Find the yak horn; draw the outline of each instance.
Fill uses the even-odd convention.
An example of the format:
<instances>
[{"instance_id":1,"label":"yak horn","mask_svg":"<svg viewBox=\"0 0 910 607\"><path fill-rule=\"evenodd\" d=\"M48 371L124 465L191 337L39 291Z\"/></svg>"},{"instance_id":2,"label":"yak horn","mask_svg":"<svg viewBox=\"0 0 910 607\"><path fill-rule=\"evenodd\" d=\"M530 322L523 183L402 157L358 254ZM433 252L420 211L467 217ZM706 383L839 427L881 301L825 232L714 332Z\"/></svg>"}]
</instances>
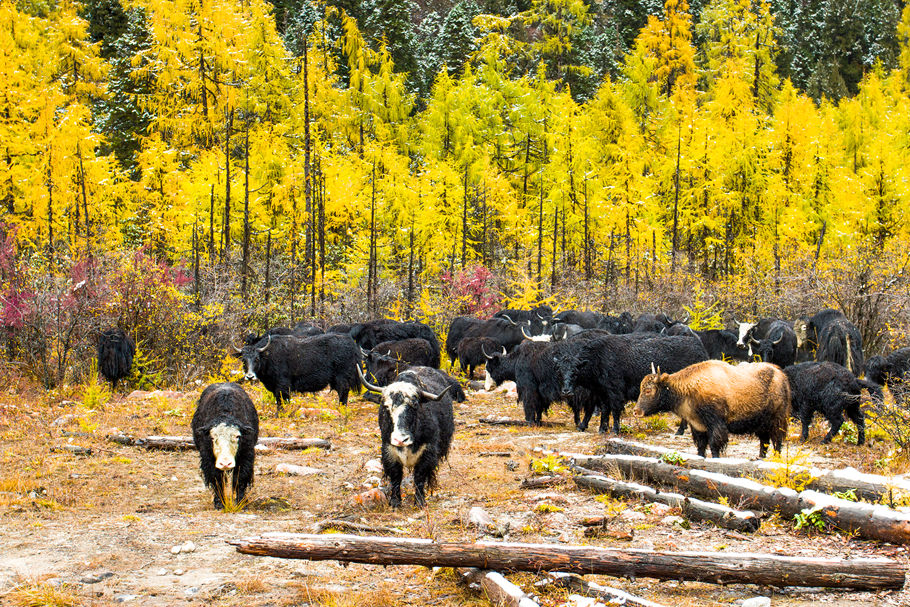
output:
<instances>
[{"instance_id":1,"label":"yak horn","mask_svg":"<svg viewBox=\"0 0 910 607\"><path fill-rule=\"evenodd\" d=\"M657 372L654 362L651 363L652 370L652 374L656 374Z\"/></svg>"},{"instance_id":2,"label":"yak horn","mask_svg":"<svg viewBox=\"0 0 910 607\"><path fill-rule=\"evenodd\" d=\"M232 346L236 353L241 354L242 354L243 350L240 348L238 348L232 344Z\"/></svg>"},{"instance_id":3,"label":"yak horn","mask_svg":"<svg viewBox=\"0 0 910 607\"><path fill-rule=\"evenodd\" d=\"M517 323L513 320L506 314L503 314L502 317L503 318L505 319L513 325L517 325Z\"/></svg>"},{"instance_id":4,"label":"yak horn","mask_svg":"<svg viewBox=\"0 0 910 607\"><path fill-rule=\"evenodd\" d=\"M359 346L359 348L363 357L367 357L369 355L370 351L366 349L361 346Z\"/></svg>"},{"instance_id":5,"label":"yak horn","mask_svg":"<svg viewBox=\"0 0 910 607\"><path fill-rule=\"evenodd\" d=\"M775 345L781 342L784 336L783 332L780 337L776 340L772 341L772 345Z\"/></svg>"},{"instance_id":6,"label":"yak horn","mask_svg":"<svg viewBox=\"0 0 910 607\"><path fill-rule=\"evenodd\" d=\"M420 389L419 393L422 398L429 400L438 400L452 387L451 383L450 385L446 387L443 391L438 394L434 394L424 390Z\"/></svg>"},{"instance_id":7,"label":"yak horn","mask_svg":"<svg viewBox=\"0 0 910 607\"><path fill-rule=\"evenodd\" d=\"M687 324L691 316L691 315L687 310L686 315L686 316L684 320L680 321L682 324Z\"/></svg>"},{"instance_id":8,"label":"yak horn","mask_svg":"<svg viewBox=\"0 0 910 607\"><path fill-rule=\"evenodd\" d=\"M532 339L532 336L528 333L526 331L524 326L522 325L520 331L521 329L521 332L526 339Z\"/></svg>"},{"instance_id":9,"label":"yak horn","mask_svg":"<svg viewBox=\"0 0 910 607\"><path fill-rule=\"evenodd\" d=\"M493 356L486 353L484 344L481 347L482 352L486 359L490 360L494 357Z\"/></svg>"},{"instance_id":10,"label":"yak horn","mask_svg":"<svg viewBox=\"0 0 910 607\"><path fill-rule=\"evenodd\" d=\"M269 335L268 338L266 345L260 348L257 348L257 352L261 353L265 351L270 345L271 341L271 335Z\"/></svg>"},{"instance_id":11,"label":"yak horn","mask_svg":"<svg viewBox=\"0 0 910 607\"><path fill-rule=\"evenodd\" d=\"M380 393L384 392L382 388L371 383L367 380L359 364L355 364L357 371L361 381L366 388L373 392Z\"/></svg>"}]
</instances>

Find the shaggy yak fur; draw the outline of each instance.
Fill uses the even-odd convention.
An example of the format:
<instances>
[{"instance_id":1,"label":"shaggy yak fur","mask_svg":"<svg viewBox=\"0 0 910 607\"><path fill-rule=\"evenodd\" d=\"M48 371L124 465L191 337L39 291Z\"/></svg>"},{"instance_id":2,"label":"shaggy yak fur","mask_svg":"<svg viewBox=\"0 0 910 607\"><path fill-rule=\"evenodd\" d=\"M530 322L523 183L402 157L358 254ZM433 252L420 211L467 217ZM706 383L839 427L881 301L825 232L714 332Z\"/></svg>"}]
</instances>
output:
<instances>
[{"instance_id":1,"label":"shaggy yak fur","mask_svg":"<svg viewBox=\"0 0 910 607\"><path fill-rule=\"evenodd\" d=\"M751 350L764 362L772 363L784 368L795 363L797 355L797 337L789 322L777 319L770 324L764 337L760 339L751 337Z\"/></svg>"},{"instance_id":2,"label":"shaggy yak fur","mask_svg":"<svg viewBox=\"0 0 910 607\"><path fill-rule=\"evenodd\" d=\"M108 328L99 335L97 346L98 372L112 384L112 389L116 389L118 381L128 376L131 370L135 351L135 345L132 339L120 328Z\"/></svg>"},{"instance_id":3,"label":"shaggy yak fur","mask_svg":"<svg viewBox=\"0 0 910 607\"><path fill-rule=\"evenodd\" d=\"M893 384L899 381L904 381L907 373L910 372L910 347L905 347L894 351L885 356L876 356L872 357L866 362L865 369L866 378L880 385L888 384L893 388Z\"/></svg>"},{"instance_id":4,"label":"shaggy yak fur","mask_svg":"<svg viewBox=\"0 0 910 607\"><path fill-rule=\"evenodd\" d=\"M350 336L338 334L326 334L303 338L288 336L268 337L255 344L237 350L237 356L243 360L246 381L259 380L275 396L278 413L282 410L282 402L290 400L291 392L303 393L320 391L328 386L337 392L342 405L346 405L349 391L359 392L360 388L357 366L360 359L360 351Z\"/></svg>"},{"instance_id":5,"label":"shaggy yak fur","mask_svg":"<svg viewBox=\"0 0 910 607\"><path fill-rule=\"evenodd\" d=\"M465 337L459 342L456 352L457 356L462 372L467 372L469 378L473 378L473 375L475 367L486 364L487 359L486 354L494 353L500 350L500 344L491 338L487 337Z\"/></svg>"},{"instance_id":6,"label":"shaggy yak fur","mask_svg":"<svg viewBox=\"0 0 910 607\"><path fill-rule=\"evenodd\" d=\"M862 374L864 367L863 343L861 334L855 325L840 311L828 308L817 313L808 320L802 319L796 322L794 327L798 340L798 346L802 349L815 352L814 360L834 362L846 367L855 375Z\"/></svg>"},{"instance_id":7,"label":"shaggy yak fur","mask_svg":"<svg viewBox=\"0 0 910 607\"><path fill-rule=\"evenodd\" d=\"M457 349L460 342L467 332L474 327L484 324L483 320L472 317L464 316L458 316L453 319L450 324L446 336L445 349L451 363L450 370L453 369L457 358Z\"/></svg>"},{"instance_id":8,"label":"shaggy yak fur","mask_svg":"<svg viewBox=\"0 0 910 607\"><path fill-rule=\"evenodd\" d=\"M466 402L466 395L460 383L442 370L426 366L408 364L399 359L392 358L378 353L374 350L367 353L364 359L368 380L381 388L395 382L400 374L407 372L418 375L427 387L432 392L438 385L440 390L447 389L452 398L456 402ZM371 394L367 394L367 400L374 400Z\"/></svg>"},{"instance_id":9,"label":"shaggy yak fur","mask_svg":"<svg viewBox=\"0 0 910 607\"><path fill-rule=\"evenodd\" d=\"M432 329L424 323L413 321L399 323L386 319L382 319L353 326L350 335L359 346L365 349L372 349L382 342L403 340L411 338L422 338L429 343L433 351L433 357L428 366L438 368L440 364L440 347L437 339Z\"/></svg>"},{"instance_id":10,"label":"shaggy yak fur","mask_svg":"<svg viewBox=\"0 0 910 607\"><path fill-rule=\"evenodd\" d=\"M601 406L602 413L599 431L603 433L609 429L609 415L613 416L613 431L618 434L620 430L620 418L626 403L637 399L642 379L652 371L652 363L671 371L676 371L696 362L707 360L708 356L700 340L692 337L666 337L653 333L634 333L626 335L600 335L584 332L556 344L553 358L563 382L562 395L567 396L582 388L588 391Z\"/></svg>"},{"instance_id":11,"label":"shaggy yak fur","mask_svg":"<svg viewBox=\"0 0 910 607\"><path fill-rule=\"evenodd\" d=\"M409 338L401 340L395 340L382 342L373 347L371 351L399 360L410 365L433 366L433 363L439 361L438 352L434 351L433 346L423 338Z\"/></svg>"},{"instance_id":12,"label":"shaggy yak fur","mask_svg":"<svg viewBox=\"0 0 910 607\"><path fill-rule=\"evenodd\" d=\"M760 442L759 458L765 458L769 441L779 453L786 434L791 403L790 388L786 375L775 365L767 363L744 363L734 366L721 361L710 360L690 366L673 374L657 372L647 376L641 381L640 395L633 413L639 418L661 412L673 412L689 423L699 456L704 457L709 444L714 457L719 457L727 446L729 433L757 435Z\"/></svg>"},{"instance_id":13,"label":"shaggy yak fur","mask_svg":"<svg viewBox=\"0 0 910 607\"><path fill-rule=\"evenodd\" d=\"M790 383L792 398L792 414L802 423L801 440L806 441L813 416L817 412L824 416L831 425L822 443L828 443L839 431L844 421L844 414L853 421L857 429L857 445L863 445L865 438L865 421L861 406L861 391L864 387L876 398L881 399L882 395L881 388L872 382L858 379L843 366L829 362L807 362L794 365L784 369Z\"/></svg>"},{"instance_id":14,"label":"shaggy yak fur","mask_svg":"<svg viewBox=\"0 0 910 607\"><path fill-rule=\"evenodd\" d=\"M223 509L223 498L226 494L224 474L216 466L211 430L222 424L239 430L239 438L231 478L231 487L235 503L241 502L253 480L254 473L255 447L258 440L259 426L258 414L252 401L243 389L236 383L216 383L208 386L203 392L198 402L191 424L194 443L199 453L200 461L200 469L206 486L214 492L214 508Z\"/></svg>"},{"instance_id":15,"label":"shaggy yak fur","mask_svg":"<svg viewBox=\"0 0 910 607\"><path fill-rule=\"evenodd\" d=\"M418 369L430 371L410 370L399 374L395 382L381 389L382 401L379 407L378 416L382 447L381 456L384 473L390 481L388 496L390 504L394 509L401 505L401 484L405 467L413 469L416 505L424 507L426 490L436 488L439 462L447 457L454 432L454 418L451 391L446 389L444 379L436 375L444 372L424 367ZM368 385L369 390L377 387Z\"/></svg>"},{"instance_id":16,"label":"shaggy yak fur","mask_svg":"<svg viewBox=\"0 0 910 607\"><path fill-rule=\"evenodd\" d=\"M734 332L727 330L710 329L708 330L696 331L711 359L724 360L724 359L746 361L750 358L746 348L737 345L737 336Z\"/></svg>"}]
</instances>

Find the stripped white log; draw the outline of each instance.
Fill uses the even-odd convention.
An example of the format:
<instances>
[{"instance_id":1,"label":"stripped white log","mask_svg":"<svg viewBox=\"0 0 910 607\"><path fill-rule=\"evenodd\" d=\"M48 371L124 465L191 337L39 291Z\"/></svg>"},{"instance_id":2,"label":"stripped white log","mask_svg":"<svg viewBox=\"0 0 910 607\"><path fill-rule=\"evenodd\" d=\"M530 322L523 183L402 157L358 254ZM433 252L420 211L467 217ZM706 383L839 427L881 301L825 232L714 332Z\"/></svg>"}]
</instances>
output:
<instances>
[{"instance_id":1,"label":"stripped white log","mask_svg":"<svg viewBox=\"0 0 910 607\"><path fill-rule=\"evenodd\" d=\"M495 607L539 607L538 602L528 595L518 586L509 581L501 574L497 572L475 568L458 568L457 572L464 582L479 585Z\"/></svg>"},{"instance_id":2,"label":"stripped white log","mask_svg":"<svg viewBox=\"0 0 910 607\"><path fill-rule=\"evenodd\" d=\"M555 584L586 596L604 599L609 603L627 605L634 605L640 607L667 607L667 606L644 599L618 589L587 581L576 575L557 572L547 574L549 578Z\"/></svg>"},{"instance_id":3,"label":"stripped white log","mask_svg":"<svg viewBox=\"0 0 910 607\"><path fill-rule=\"evenodd\" d=\"M330 441L319 438L273 437L260 437L257 443L257 447L263 446L268 448L287 449L303 449L314 448L331 449ZM132 444L150 449L173 450L186 450L195 449L192 436L148 436L144 438L134 438ZM108 438L120 444L128 444L122 434Z\"/></svg>"},{"instance_id":4,"label":"stripped white log","mask_svg":"<svg viewBox=\"0 0 910 607\"><path fill-rule=\"evenodd\" d=\"M635 455L659 458L668 453L676 452L687 467L725 474L731 476L747 476L763 479L772 476L779 476L782 470L811 479L806 483L806 488L826 492L843 492L854 490L858 498L878 502L884 497L888 499L891 504L903 497L910 497L910 481L902 478L893 478L880 475L863 473L853 468L833 469L826 469L783 464L764 460L750 460L739 458L707 458L658 446L615 438L606 440L604 446L607 453L614 454ZM582 456L577 462L581 465L586 465L583 458L599 456Z\"/></svg>"}]
</instances>

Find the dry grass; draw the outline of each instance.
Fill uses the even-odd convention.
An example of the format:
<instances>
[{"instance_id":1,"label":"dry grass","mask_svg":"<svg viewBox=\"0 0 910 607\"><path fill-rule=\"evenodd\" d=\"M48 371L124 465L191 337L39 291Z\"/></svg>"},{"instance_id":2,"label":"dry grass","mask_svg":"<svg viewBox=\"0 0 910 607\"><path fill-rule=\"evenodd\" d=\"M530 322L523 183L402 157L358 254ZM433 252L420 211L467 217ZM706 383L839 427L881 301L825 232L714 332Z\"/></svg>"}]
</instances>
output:
<instances>
[{"instance_id":1,"label":"dry grass","mask_svg":"<svg viewBox=\"0 0 910 607\"><path fill-rule=\"evenodd\" d=\"M269 591L270 587L264 580L264 576L260 575L238 579L235 583L236 587L239 593L243 595L258 594L264 593Z\"/></svg>"},{"instance_id":2,"label":"dry grass","mask_svg":"<svg viewBox=\"0 0 910 607\"><path fill-rule=\"evenodd\" d=\"M57 588L46 583L26 583L12 590L3 598L5 603L9 600L9 605L17 607L76 607L83 604L81 598L64 586Z\"/></svg>"}]
</instances>

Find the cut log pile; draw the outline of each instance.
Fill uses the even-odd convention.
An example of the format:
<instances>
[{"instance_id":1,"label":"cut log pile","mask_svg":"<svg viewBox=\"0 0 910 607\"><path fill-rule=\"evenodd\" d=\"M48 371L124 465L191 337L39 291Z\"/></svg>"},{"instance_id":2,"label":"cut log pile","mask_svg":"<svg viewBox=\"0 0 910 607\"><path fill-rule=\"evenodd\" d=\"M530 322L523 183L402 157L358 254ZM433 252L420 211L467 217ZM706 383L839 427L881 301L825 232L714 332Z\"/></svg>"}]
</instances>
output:
<instances>
[{"instance_id":1,"label":"cut log pile","mask_svg":"<svg viewBox=\"0 0 910 607\"><path fill-rule=\"evenodd\" d=\"M788 488L777 488L751 480L664 463L656 458L630 455L605 455L601 456L584 456L580 458L587 467L610 471L617 469L627 478L636 478L675 488L682 492L712 499L722 497L739 506L766 512L778 512L789 518L805 510L817 512L824 522L834 528L849 532L854 532L865 538L904 544L910 543L910 515L881 505L853 502L813 490L798 492Z\"/></svg>"},{"instance_id":2,"label":"cut log pile","mask_svg":"<svg viewBox=\"0 0 910 607\"><path fill-rule=\"evenodd\" d=\"M150 436L139 438L121 434L107 436L109 441L128 446L140 446L148 449L171 450L188 450L195 449L192 436ZM317 438L273 437L260 437L255 448L274 449L299 450L311 448L319 448L327 450L331 448L331 442L325 439Z\"/></svg>"},{"instance_id":3,"label":"cut log pile","mask_svg":"<svg viewBox=\"0 0 910 607\"><path fill-rule=\"evenodd\" d=\"M793 475L799 474L808 480L805 488L830 493L854 490L858 498L878 502L885 498L893 504L895 500L901 497L910 497L910 481L900 478L891 478L879 475L862 473L852 468L832 470L783 464L764 460L749 460L738 458L704 458L697 455L679 452L675 450L643 443L615 438L605 440L604 449L607 454L632 455L660 458L669 453L676 453L686 467L740 477L746 476L759 479L777 476L786 468ZM579 465L585 466L588 457L599 457L591 456L562 454L574 458Z\"/></svg>"},{"instance_id":4,"label":"cut log pile","mask_svg":"<svg viewBox=\"0 0 910 607\"><path fill-rule=\"evenodd\" d=\"M480 570L550 572L601 574L632 578L648 577L663 580L688 580L723 584L748 583L781 587L798 586L867 589L871 590L903 588L905 579L905 566L893 560L878 558L837 559L782 556L748 553L672 552L630 549L622 550L588 546L494 542L460 543L411 538L368 537L336 534L324 535L273 533L228 541L242 554L321 561L326 560L384 565L416 565L432 567L476 568Z\"/></svg>"},{"instance_id":5,"label":"cut log pile","mask_svg":"<svg viewBox=\"0 0 910 607\"><path fill-rule=\"evenodd\" d=\"M684 516L692 520L712 522L721 527L741 532L754 532L760 527L761 519L755 512L735 510L725 506L692 498L676 493L662 492L650 487L636 483L619 481L575 465L574 470L578 475L573 479L577 485L587 488L599 493L607 493L614 497L631 498L663 503L680 509Z\"/></svg>"}]
</instances>

